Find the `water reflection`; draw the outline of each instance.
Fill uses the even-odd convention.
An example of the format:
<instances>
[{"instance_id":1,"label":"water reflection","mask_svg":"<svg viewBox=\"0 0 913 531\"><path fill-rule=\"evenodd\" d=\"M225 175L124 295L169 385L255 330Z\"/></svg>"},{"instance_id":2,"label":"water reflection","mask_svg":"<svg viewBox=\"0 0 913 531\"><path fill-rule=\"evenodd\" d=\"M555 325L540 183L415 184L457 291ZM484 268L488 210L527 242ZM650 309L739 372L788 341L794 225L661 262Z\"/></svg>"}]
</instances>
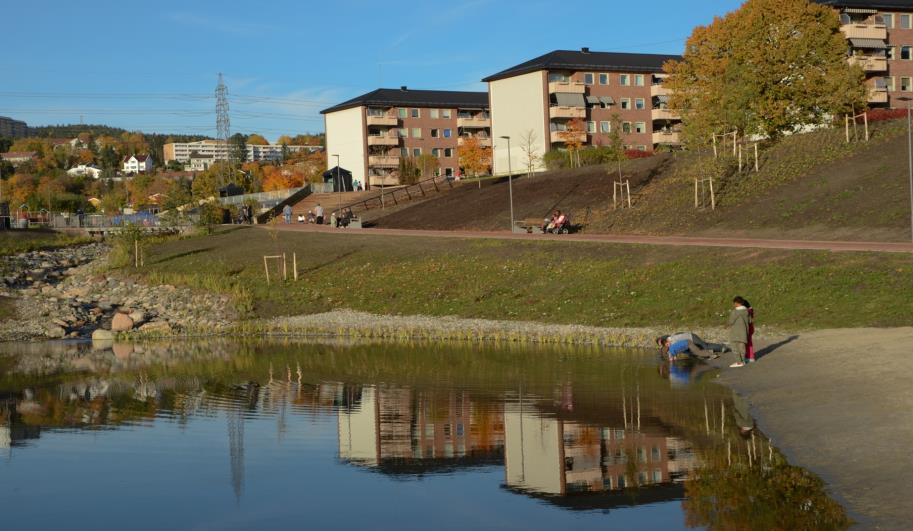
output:
<instances>
[{"instance_id":1,"label":"water reflection","mask_svg":"<svg viewBox=\"0 0 913 531\"><path fill-rule=\"evenodd\" d=\"M202 442L206 452L227 451L228 476L234 504L240 506L248 491L269 488L259 471L271 460L265 448L286 448L314 470L333 458L346 469L362 470L405 481L469 474L483 490L492 471L499 471L495 490L533 500L547 507L591 511L595 518L609 510L674 503L680 507L680 527L754 527L761 521L782 528L842 528L848 524L842 509L826 496L819 480L787 464L760 433L741 430L752 425L744 402L712 382L713 371L703 365L668 365L644 353L531 352L443 346L270 344L220 341L213 343L153 345L115 345L113 349L93 350L90 345L22 346L0 358L0 450L13 463L18 452L48 452L34 443L49 432L55 436L77 430L141 429L152 435L173 423L191 437L211 421L221 423L222 443ZM313 480L334 483L341 472L323 472ZM270 480L292 484L299 480L290 475ZM322 423L331 423L332 434L320 435ZM444 500L425 501L431 511Z\"/></svg>"}]
</instances>

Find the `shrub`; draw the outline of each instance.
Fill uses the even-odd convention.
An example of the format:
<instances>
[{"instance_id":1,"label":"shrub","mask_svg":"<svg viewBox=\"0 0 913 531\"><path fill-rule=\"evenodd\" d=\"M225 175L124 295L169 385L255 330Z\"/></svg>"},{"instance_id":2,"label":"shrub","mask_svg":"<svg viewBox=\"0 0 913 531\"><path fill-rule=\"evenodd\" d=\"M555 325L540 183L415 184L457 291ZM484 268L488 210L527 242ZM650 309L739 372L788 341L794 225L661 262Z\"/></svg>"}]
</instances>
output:
<instances>
[{"instance_id":1,"label":"shrub","mask_svg":"<svg viewBox=\"0 0 913 531\"><path fill-rule=\"evenodd\" d=\"M868 112L868 118L869 122L883 121L901 119L907 117L907 109L875 109Z\"/></svg>"},{"instance_id":2,"label":"shrub","mask_svg":"<svg viewBox=\"0 0 913 531\"><path fill-rule=\"evenodd\" d=\"M628 149L629 150L625 150L625 159L633 159L648 158L653 156L655 152L649 151L644 151Z\"/></svg>"},{"instance_id":3,"label":"shrub","mask_svg":"<svg viewBox=\"0 0 913 531\"><path fill-rule=\"evenodd\" d=\"M559 150L552 150L543 155L543 161L549 170L557 170L569 167L569 157L567 152Z\"/></svg>"}]
</instances>

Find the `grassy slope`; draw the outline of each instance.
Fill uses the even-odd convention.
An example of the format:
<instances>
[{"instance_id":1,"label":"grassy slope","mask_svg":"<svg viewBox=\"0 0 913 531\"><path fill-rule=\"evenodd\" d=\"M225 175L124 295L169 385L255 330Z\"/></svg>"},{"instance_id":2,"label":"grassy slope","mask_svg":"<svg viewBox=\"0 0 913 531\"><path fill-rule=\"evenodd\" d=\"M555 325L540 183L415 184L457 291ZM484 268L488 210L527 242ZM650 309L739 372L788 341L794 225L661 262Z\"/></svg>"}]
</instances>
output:
<instances>
[{"instance_id":1,"label":"grassy slope","mask_svg":"<svg viewBox=\"0 0 913 531\"><path fill-rule=\"evenodd\" d=\"M386 314L427 314L615 326L671 325L676 327L721 325L734 294L743 294L757 306L759 323L790 329L833 327L910 325L913 305L907 293L913 282L913 259L906 255L848 254L740 249L713 249L610 245L590 243L532 242L292 233L277 232L275 240L262 228L241 228L214 235L162 243L151 248L145 274L150 280L196 286L234 293L242 307L252 307L254 315L266 317L348 308ZM267 286L263 277L263 255L281 253L297 253L301 280Z\"/></svg>"},{"instance_id":2,"label":"grassy slope","mask_svg":"<svg viewBox=\"0 0 913 531\"><path fill-rule=\"evenodd\" d=\"M30 229L26 230L0 230L0 257L34 250L58 248L92 241L88 237L40 229Z\"/></svg>"},{"instance_id":3,"label":"grassy slope","mask_svg":"<svg viewBox=\"0 0 913 531\"><path fill-rule=\"evenodd\" d=\"M693 208L693 181L696 175L709 175L714 164L709 153L679 153L626 162L625 177L630 178L635 202L634 210L612 210L612 180L603 166L549 173L513 182L517 218L542 218L552 207L570 211L578 221L588 218L588 231L650 234L737 235L826 239L907 240L909 236L909 192L904 121L875 123L871 142L846 144L842 130L825 130L787 138L774 145L762 148L760 173L734 173L736 162L731 157L714 163L726 177L717 181L719 208L715 211L698 211ZM505 229L508 223L506 183L480 190L466 188L380 219L377 225L386 227L448 229L452 228Z\"/></svg>"}]
</instances>

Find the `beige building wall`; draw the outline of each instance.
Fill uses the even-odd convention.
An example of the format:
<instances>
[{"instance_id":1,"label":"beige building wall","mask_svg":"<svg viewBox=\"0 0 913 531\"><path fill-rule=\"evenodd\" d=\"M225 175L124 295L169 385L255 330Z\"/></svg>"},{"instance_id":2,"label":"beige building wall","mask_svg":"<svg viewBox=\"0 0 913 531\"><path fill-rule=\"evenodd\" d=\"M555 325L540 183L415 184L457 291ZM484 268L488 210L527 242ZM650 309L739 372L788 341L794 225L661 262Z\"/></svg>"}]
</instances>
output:
<instances>
[{"instance_id":1,"label":"beige building wall","mask_svg":"<svg viewBox=\"0 0 913 531\"><path fill-rule=\"evenodd\" d=\"M376 466L379 461L379 432L376 389L365 387L362 392L360 409L348 412L342 410L338 410L338 447L340 459L368 466Z\"/></svg>"},{"instance_id":2,"label":"beige building wall","mask_svg":"<svg viewBox=\"0 0 913 531\"><path fill-rule=\"evenodd\" d=\"M542 70L522 75L489 82L489 92L492 134L494 144L493 153L493 174L505 176L508 172L508 152L507 141L499 137L504 136L511 136L510 165L515 175L527 171L528 161L523 149L526 143L524 139L529 131L533 131L535 148L540 159L533 171L543 171L545 167L541 160L549 146L549 132L545 129L548 119L545 114L547 97L545 93L546 87Z\"/></svg>"},{"instance_id":3,"label":"beige building wall","mask_svg":"<svg viewBox=\"0 0 913 531\"><path fill-rule=\"evenodd\" d=\"M365 110L363 106L353 108L325 114L327 169L335 167L336 163L335 155L339 155L340 166L352 173L352 177L366 184L366 135L364 121Z\"/></svg>"},{"instance_id":4,"label":"beige building wall","mask_svg":"<svg viewBox=\"0 0 913 531\"><path fill-rule=\"evenodd\" d=\"M504 416L505 438L505 464L506 482L509 487L520 489L526 489L545 494L562 495L564 490L562 482L563 462L563 442L559 420L540 417L533 411L520 413L518 405L510 405Z\"/></svg>"}]
</instances>

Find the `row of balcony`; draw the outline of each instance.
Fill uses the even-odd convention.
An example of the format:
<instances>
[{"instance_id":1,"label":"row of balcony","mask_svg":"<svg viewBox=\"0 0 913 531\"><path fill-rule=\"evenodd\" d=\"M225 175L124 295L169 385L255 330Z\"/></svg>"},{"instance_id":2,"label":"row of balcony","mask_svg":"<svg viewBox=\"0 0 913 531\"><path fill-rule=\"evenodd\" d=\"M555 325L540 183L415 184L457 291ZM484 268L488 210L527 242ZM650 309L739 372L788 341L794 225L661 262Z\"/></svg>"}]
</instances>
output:
<instances>
[{"instance_id":1,"label":"row of balcony","mask_svg":"<svg viewBox=\"0 0 913 531\"><path fill-rule=\"evenodd\" d=\"M654 144L677 145L681 145L681 133L677 131L657 131L652 133L652 141ZM587 133L569 133L565 131L551 131L549 140L553 143L565 143L569 141L576 140L582 143L586 142L588 137Z\"/></svg>"},{"instance_id":2,"label":"row of balcony","mask_svg":"<svg viewBox=\"0 0 913 531\"><path fill-rule=\"evenodd\" d=\"M884 72L888 70L888 65L886 57L856 56L852 56L848 59L851 65L859 65L865 72Z\"/></svg>"},{"instance_id":3,"label":"row of balcony","mask_svg":"<svg viewBox=\"0 0 913 531\"><path fill-rule=\"evenodd\" d=\"M556 81L548 83L549 94L562 93L581 94L585 94L586 86L584 83L577 81ZM662 83L651 84L651 96L667 96L671 94L671 91L665 87Z\"/></svg>"},{"instance_id":4,"label":"row of balcony","mask_svg":"<svg viewBox=\"0 0 913 531\"><path fill-rule=\"evenodd\" d=\"M550 119L586 119L587 111L586 107L575 107L552 105L549 110ZM673 121L681 119L680 115L670 109L656 108L651 110L652 120L669 120Z\"/></svg>"},{"instance_id":5,"label":"row of balcony","mask_svg":"<svg viewBox=\"0 0 913 531\"><path fill-rule=\"evenodd\" d=\"M391 127L395 127L399 125L399 118L394 115L368 115L366 118L366 123L368 126ZM466 128L491 128L491 120L487 118L470 117L472 118L457 117L457 127Z\"/></svg>"},{"instance_id":6,"label":"row of balcony","mask_svg":"<svg viewBox=\"0 0 913 531\"><path fill-rule=\"evenodd\" d=\"M386 134L384 135L369 135L367 138L367 142L368 146L398 146L400 142L400 137L394 134ZM490 137L475 136L481 146L488 147L492 145ZM464 141L466 137L460 136L457 140L458 145L463 145Z\"/></svg>"},{"instance_id":7,"label":"row of balcony","mask_svg":"<svg viewBox=\"0 0 913 531\"><path fill-rule=\"evenodd\" d=\"M841 30L848 39L866 39L887 40L887 29L884 24L864 23L850 23L841 25Z\"/></svg>"}]
</instances>

